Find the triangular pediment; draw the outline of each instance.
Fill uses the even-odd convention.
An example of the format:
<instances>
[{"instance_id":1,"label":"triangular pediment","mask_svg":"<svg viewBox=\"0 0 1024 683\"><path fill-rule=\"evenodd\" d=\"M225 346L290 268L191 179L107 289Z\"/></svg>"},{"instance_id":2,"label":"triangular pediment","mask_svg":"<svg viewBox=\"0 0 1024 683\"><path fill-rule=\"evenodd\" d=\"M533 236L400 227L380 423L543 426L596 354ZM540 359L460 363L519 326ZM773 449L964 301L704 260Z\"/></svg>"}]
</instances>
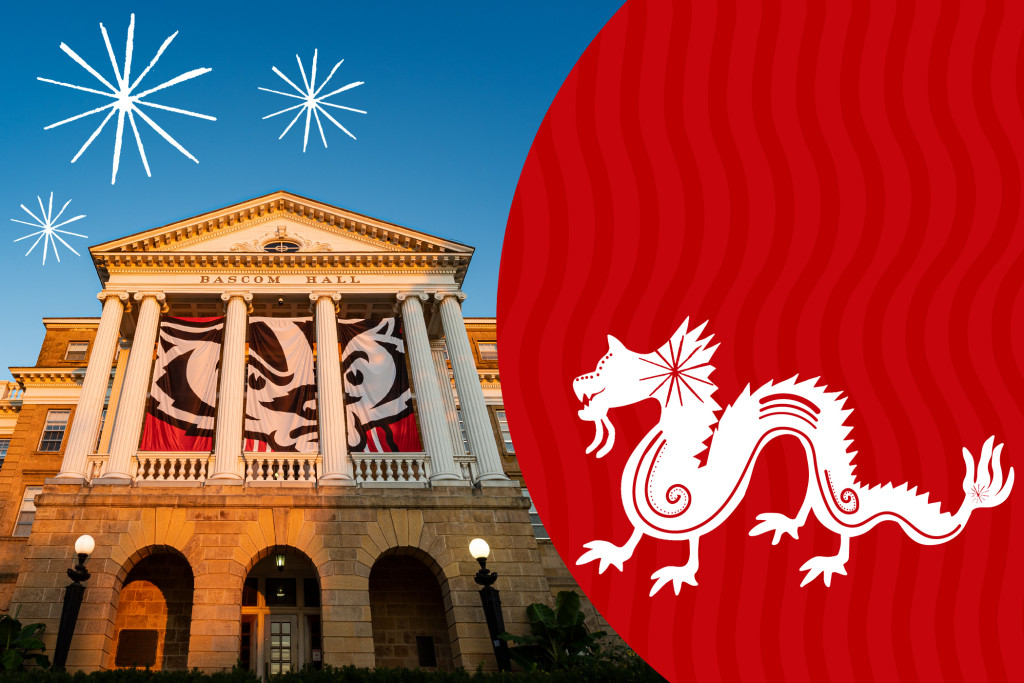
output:
<instances>
[{"instance_id":1,"label":"triangular pediment","mask_svg":"<svg viewBox=\"0 0 1024 683\"><path fill-rule=\"evenodd\" d=\"M140 253L192 253L215 254L264 252L268 244L284 240L297 246L299 252L326 254L361 254L386 253L393 254L472 255L471 247L283 191L267 195L91 247L92 256Z\"/></svg>"}]
</instances>

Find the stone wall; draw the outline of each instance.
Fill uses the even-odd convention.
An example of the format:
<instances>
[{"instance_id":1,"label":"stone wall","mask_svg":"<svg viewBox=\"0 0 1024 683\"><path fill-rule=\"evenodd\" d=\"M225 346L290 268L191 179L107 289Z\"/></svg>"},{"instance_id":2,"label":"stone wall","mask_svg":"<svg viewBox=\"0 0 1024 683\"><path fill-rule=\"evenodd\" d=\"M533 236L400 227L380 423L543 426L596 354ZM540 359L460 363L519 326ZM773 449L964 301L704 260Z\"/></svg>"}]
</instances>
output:
<instances>
[{"instance_id":1,"label":"stone wall","mask_svg":"<svg viewBox=\"0 0 1024 683\"><path fill-rule=\"evenodd\" d=\"M155 670L166 669L185 669L187 665L192 612L192 599L194 584L191 568L182 556L169 553L158 553L145 558L129 572L120 593L114 632L115 653L120 655L126 665L147 666ZM126 642L122 642L122 633L125 629L150 631L156 634L156 651L153 660L139 661L137 655L130 654Z\"/></svg>"},{"instance_id":2,"label":"stone wall","mask_svg":"<svg viewBox=\"0 0 1024 683\"><path fill-rule=\"evenodd\" d=\"M486 668L496 668L474 576L478 566L467 550L471 538L485 537L493 548L489 566L498 572L507 629L514 633L527 633L526 605L551 599L525 502L516 487L429 489L316 489L238 487L168 488L48 484L37 500L38 511L19 574L11 606L22 605L22 621L46 623L48 649L53 647L75 538L88 532L98 544L87 564L93 575L88 583L68 664L69 669L95 670L113 665L117 610L123 584L132 568L153 553L171 550L185 557L195 576L188 665L210 671L231 669L239 656L242 584L251 567L278 548L291 547L307 555L316 567L321 584L324 662L331 665L374 666L375 660L369 585L370 571L379 557L402 552L424 555L438 568L453 663L473 671L480 662Z\"/></svg>"},{"instance_id":3,"label":"stone wall","mask_svg":"<svg viewBox=\"0 0 1024 683\"><path fill-rule=\"evenodd\" d=\"M434 574L419 560L406 554L380 558L373 567L369 579L369 587L373 632L375 662L377 666L416 668L420 666L417 638L425 636L433 639L436 668L449 671L452 667L449 629L440 587Z\"/></svg>"}]
</instances>

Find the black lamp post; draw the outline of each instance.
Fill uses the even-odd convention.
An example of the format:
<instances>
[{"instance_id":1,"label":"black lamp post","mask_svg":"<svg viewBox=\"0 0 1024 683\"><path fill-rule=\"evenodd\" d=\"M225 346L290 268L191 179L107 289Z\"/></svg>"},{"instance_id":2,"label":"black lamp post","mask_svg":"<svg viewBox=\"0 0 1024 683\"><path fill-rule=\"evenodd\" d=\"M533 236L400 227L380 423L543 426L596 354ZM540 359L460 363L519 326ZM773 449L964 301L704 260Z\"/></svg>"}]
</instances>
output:
<instances>
[{"instance_id":1,"label":"black lamp post","mask_svg":"<svg viewBox=\"0 0 1024 683\"><path fill-rule=\"evenodd\" d=\"M480 595L494 652L499 670L504 671L511 671L511 665L507 642L499 637L505 630L499 593L493 586L498 576L496 572L486 570L486 559L489 554L489 545L482 539L477 538L470 542L470 553L479 563L481 568L474 576L475 582L481 586Z\"/></svg>"},{"instance_id":2,"label":"black lamp post","mask_svg":"<svg viewBox=\"0 0 1024 683\"><path fill-rule=\"evenodd\" d=\"M67 659L85 589L82 583L91 577L84 565L88 557L93 551L95 547L95 540L90 535L83 535L76 540L75 551L78 556L78 564L72 569L66 571L73 582L66 587L65 591L62 611L52 667L55 670L64 670Z\"/></svg>"}]
</instances>

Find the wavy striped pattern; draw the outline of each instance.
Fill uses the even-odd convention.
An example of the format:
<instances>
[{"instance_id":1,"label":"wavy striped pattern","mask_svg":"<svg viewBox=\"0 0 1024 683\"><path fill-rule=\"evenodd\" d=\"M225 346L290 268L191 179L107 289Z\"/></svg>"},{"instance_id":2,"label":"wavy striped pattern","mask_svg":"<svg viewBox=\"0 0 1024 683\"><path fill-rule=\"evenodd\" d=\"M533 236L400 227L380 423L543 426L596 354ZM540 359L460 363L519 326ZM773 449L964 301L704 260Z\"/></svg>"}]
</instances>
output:
<instances>
[{"instance_id":1,"label":"wavy striped pattern","mask_svg":"<svg viewBox=\"0 0 1024 683\"><path fill-rule=\"evenodd\" d=\"M643 405L610 413L619 430L615 450L601 461L583 455L594 426L578 421L570 382L604 354L608 332L635 350L648 351L666 340L683 318L706 320L722 345L716 355L718 400L725 405L748 383L815 375L851 395L858 475L867 482L910 481L954 511L963 499L961 445L976 451L991 433L1006 442L1007 461L1024 474L1024 242L1021 160L1024 156L1024 4L1006 1L889 3L877 1L629 1L594 40L559 92L530 150L509 216L499 283L499 338L507 413L529 489L568 567L614 627L670 680L957 680L1019 681L1024 660L1024 491L1015 491L1001 507L976 513L959 539L938 547L917 546L889 524L853 541L847 577L801 589L799 566L812 555L833 553L838 539L813 522L778 546L746 535L760 511L795 513L808 478L796 443L777 443L759 466L745 500L726 524L701 540L700 588L646 598L656 568L685 562L688 544L644 540L623 573L574 566L584 543L597 538L623 543L632 531L618 501L620 476L630 449L657 419L656 407Z\"/></svg>"}]
</instances>

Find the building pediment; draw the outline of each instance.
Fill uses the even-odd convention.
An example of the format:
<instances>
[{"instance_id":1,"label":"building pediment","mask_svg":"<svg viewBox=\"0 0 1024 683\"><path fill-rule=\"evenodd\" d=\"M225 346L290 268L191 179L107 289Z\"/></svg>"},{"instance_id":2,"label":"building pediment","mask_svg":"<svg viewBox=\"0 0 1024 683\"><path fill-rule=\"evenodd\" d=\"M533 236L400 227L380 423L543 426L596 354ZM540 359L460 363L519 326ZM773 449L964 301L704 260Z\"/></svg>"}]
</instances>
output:
<instances>
[{"instance_id":1,"label":"building pediment","mask_svg":"<svg viewBox=\"0 0 1024 683\"><path fill-rule=\"evenodd\" d=\"M395 254L429 254L472 255L473 249L465 245L279 190L268 195L91 247L90 251L98 264L105 256L115 254L172 253L177 252L213 254L248 253L263 251L266 244L276 239L290 239L299 246L294 251L310 253Z\"/></svg>"}]
</instances>

